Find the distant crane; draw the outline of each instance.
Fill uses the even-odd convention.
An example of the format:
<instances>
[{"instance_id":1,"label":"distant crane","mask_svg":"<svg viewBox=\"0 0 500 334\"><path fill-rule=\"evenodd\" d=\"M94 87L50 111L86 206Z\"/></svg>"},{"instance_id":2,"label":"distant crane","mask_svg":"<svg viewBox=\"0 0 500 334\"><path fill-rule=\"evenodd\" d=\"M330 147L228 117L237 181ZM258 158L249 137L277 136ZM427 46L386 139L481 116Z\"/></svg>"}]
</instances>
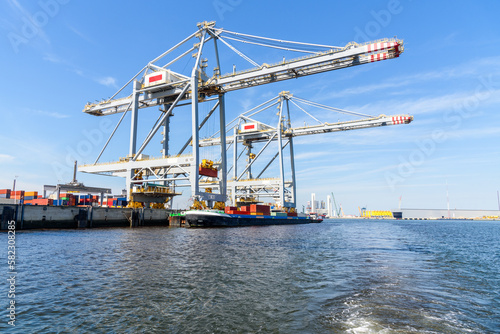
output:
<instances>
[{"instance_id":1,"label":"distant crane","mask_svg":"<svg viewBox=\"0 0 500 334\"><path fill-rule=\"evenodd\" d=\"M340 215L340 210L337 206L334 194L333 193L332 191L331 193L332 197L334 206L335 214L333 215L339 217Z\"/></svg>"},{"instance_id":2,"label":"distant crane","mask_svg":"<svg viewBox=\"0 0 500 334\"><path fill-rule=\"evenodd\" d=\"M345 215L342 208L341 204L339 204L340 209L340 213L341 213L340 217L345 217Z\"/></svg>"}]
</instances>

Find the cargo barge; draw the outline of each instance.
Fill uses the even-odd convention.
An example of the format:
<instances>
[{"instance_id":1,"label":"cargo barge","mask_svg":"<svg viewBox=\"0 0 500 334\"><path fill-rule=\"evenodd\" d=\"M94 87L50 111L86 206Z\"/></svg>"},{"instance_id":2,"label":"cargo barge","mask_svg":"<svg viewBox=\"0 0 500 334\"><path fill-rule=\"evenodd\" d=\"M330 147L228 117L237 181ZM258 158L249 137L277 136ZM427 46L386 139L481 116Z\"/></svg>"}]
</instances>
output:
<instances>
[{"instance_id":1,"label":"cargo barge","mask_svg":"<svg viewBox=\"0 0 500 334\"><path fill-rule=\"evenodd\" d=\"M182 226L182 220L174 220L172 216L175 212L165 209L137 208L114 208L85 206L54 206L32 205L20 205L0 204L0 230L7 230L10 221L15 221L16 230L45 229L68 229L91 228L116 227L168 226Z\"/></svg>"},{"instance_id":2,"label":"cargo barge","mask_svg":"<svg viewBox=\"0 0 500 334\"><path fill-rule=\"evenodd\" d=\"M323 219L318 219L305 215L301 215L291 212L272 212L269 206L259 205L251 205L247 211L247 207L235 208L237 207L226 207L225 211L215 210L193 210L185 212L185 222L187 227L227 227L250 226L275 225L303 224L316 223L321 223Z\"/></svg>"}]
</instances>

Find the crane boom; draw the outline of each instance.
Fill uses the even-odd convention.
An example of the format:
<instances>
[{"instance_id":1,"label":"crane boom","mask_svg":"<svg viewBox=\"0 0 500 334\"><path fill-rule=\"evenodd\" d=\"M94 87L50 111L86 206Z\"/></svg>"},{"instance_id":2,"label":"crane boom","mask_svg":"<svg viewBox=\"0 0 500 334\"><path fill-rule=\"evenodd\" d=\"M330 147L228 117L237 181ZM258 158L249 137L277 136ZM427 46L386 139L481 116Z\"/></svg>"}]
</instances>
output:
<instances>
[{"instance_id":1,"label":"crane boom","mask_svg":"<svg viewBox=\"0 0 500 334\"><path fill-rule=\"evenodd\" d=\"M264 64L260 67L245 71L241 73L229 74L219 78L213 77L200 87L200 91L206 91L210 93L213 89L225 91L230 91L299 77L368 63L399 57L403 49L403 45L402 41L394 39L388 39L381 42L372 42L362 45L358 45L354 43L350 43L340 50L332 50L272 65Z\"/></svg>"},{"instance_id":2,"label":"crane boom","mask_svg":"<svg viewBox=\"0 0 500 334\"><path fill-rule=\"evenodd\" d=\"M216 72L212 77L208 78L205 73L199 72L198 91L202 95L201 102L203 97L289 79L365 64L398 57L404 50L403 41L396 39L384 39L377 41L369 42L362 44L351 42L344 47L316 53L303 57L280 62L275 64L264 64L244 71L232 73L221 76ZM138 97L139 104L138 108L143 108L161 105L175 100L181 93L184 87L189 84L189 79L185 76L166 69L169 75L170 81L151 85L142 82L142 88L137 92L142 94ZM124 98L112 99L95 103L89 103L83 108L85 113L100 116L124 112L129 109L134 96L130 95ZM150 63L145 67L157 71L163 69ZM217 39L220 32L216 32L212 27L207 30ZM188 100L192 98L190 93L183 95L182 100Z\"/></svg>"},{"instance_id":3,"label":"crane boom","mask_svg":"<svg viewBox=\"0 0 500 334\"><path fill-rule=\"evenodd\" d=\"M293 137L325 133L351 130L375 127L382 126L402 124L410 124L413 120L413 116L405 115L395 115L391 116L381 115L376 117L350 121L333 123L329 123L286 129L283 134L284 137ZM238 141L241 142L262 142L267 141L274 137L277 129L269 129L246 135L244 140L240 135ZM200 147L220 145L220 138L211 138L200 140ZM234 142L234 136L228 136L225 143L230 144Z\"/></svg>"}]
</instances>

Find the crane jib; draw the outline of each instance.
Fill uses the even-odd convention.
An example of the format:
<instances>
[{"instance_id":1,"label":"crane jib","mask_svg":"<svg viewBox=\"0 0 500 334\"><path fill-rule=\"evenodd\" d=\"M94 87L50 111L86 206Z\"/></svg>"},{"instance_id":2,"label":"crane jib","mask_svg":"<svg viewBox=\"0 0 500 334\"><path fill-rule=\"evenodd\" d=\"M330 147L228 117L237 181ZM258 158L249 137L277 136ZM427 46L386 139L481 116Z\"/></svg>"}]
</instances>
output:
<instances>
[{"instance_id":1,"label":"crane jib","mask_svg":"<svg viewBox=\"0 0 500 334\"><path fill-rule=\"evenodd\" d=\"M289 79L360 65L398 57L404 50L402 41L395 39L384 39L384 40L359 44L352 42L343 47L315 53L304 57L292 59L273 64L263 64L253 68L220 76L220 70L217 66L214 76L209 78L203 71L197 71L199 76L198 89L201 101L207 96L216 95L222 93ZM164 68L149 63L145 68L152 68L152 72L143 76L139 108L155 106L165 103L164 101L174 100L187 82L188 77ZM118 113L126 111L133 97L129 96L121 99L112 99L95 103L90 103L86 105L83 111L90 114L100 116ZM190 99L189 91L184 100Z\"/></svg>"}]
</instances>

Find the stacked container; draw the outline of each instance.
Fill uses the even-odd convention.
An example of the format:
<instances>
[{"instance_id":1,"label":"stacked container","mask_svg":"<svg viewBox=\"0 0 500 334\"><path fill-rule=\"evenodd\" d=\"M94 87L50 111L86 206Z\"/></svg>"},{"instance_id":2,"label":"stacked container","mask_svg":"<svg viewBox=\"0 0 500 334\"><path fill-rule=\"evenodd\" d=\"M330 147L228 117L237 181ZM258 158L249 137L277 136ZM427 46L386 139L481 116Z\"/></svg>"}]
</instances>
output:
<instances>
[{"instance_id":1,"label":"stacked container","mask_svg":"<svg viewBox=\"0 0 500 334\"><path fill-rule=\"evenodd\" d=\"M51 199L38 198L31 201L31 205L53 205L53 200Z\"/></svg>"},{"instance_id":2,"label":"stacked container","mask_svg":"<svg viewBox=\"0 0 500 334\"><path fill-rule=\"evenodd\" d=\"M225 208L225 213L230 214L248 215L250 214L249 207L247 211L247 207L243 206L238 209L237 207L233 206L228 206L226 207Z\"/></svg>"},{"instance_id":3,"label":"stacked container","mask_svg":"<svg viewBox=\"0 0 500 334\"><path fill-rule=\"evenodd\" d=\"M70 193L61 193L59 199L59 201L54 201L58 203L57 205L64 205L75 206L77 201L77 197L74 195Z\"/></svg>"},{"instance_id":4,"label":"stacked container","mask_svg":"<svg viewBox=\"0 0 500 334\"><path fill-rule=\"evenodd\" d=\"M265 205L251 204L250 207L250 214L253 215L265 215L269 216L270 214L270 207L269 205Z\"/></svg>"},{"instance_id":5,"label":"stacked container","mask_svg":"<svg viewBox=\"0 0 500 334\"><path fill-rule=\"evenodd\" d=\"M9 189L1 189L0 192L0 198L2 198L9 199L11 195L11 190Z\"/></svg>"},{"instance_id":6,"label":"stacked container","mask_svg":"<svg viewBox=\"0 0 500 334\"><path fill-rule=\"evenodd\" d=\"M93 206L97 205L99 196L93 195L81 195L79 196L78 205Z\"/></svg>"},{"instance_id":7,"label":"stacked container","mask_svg":"<svg viewBox=\"0 0 500 334\"><path fill-rule=\"evenodd\" d=\"M22 191L15 191L11 192L11 196L10 197L11 199L15 199L19 200L24 197L25 193L25 192L21 190Z\"/></svg>"},{"instance_id":8,"label":"stacked container","mask_svg":"<svg viewBox=\"0 0 500 334\"><path fill-rule=\"evenodd\" d=\"M38 193L39 192L33 191L29 192L25 192L24 197L25 202L28 201L30 201L34 199L37 199Z\"/></svg>"},{"instance_id":9,"label":"stacked container","mask_svg":"<svg viewBox=\"0 0 500 334\"><path fill-rule=\"evenodd\" d=\"M116 197L114 198L108 198L107 201L107 206L110 207L126 207L128 202L127 203L126 197Z\"/></svg>"},{"instance_id":10,"label":"stacked container","mask_svg":"<svg viewBox=\"0 0 500 334\"><path fill-rule=\"evenodd\" d=\"M271 212L271 216L280 217L286 217L289 215L285 212L281 212L280 211L276 212Z\"/></svg>"}]
</instances>

